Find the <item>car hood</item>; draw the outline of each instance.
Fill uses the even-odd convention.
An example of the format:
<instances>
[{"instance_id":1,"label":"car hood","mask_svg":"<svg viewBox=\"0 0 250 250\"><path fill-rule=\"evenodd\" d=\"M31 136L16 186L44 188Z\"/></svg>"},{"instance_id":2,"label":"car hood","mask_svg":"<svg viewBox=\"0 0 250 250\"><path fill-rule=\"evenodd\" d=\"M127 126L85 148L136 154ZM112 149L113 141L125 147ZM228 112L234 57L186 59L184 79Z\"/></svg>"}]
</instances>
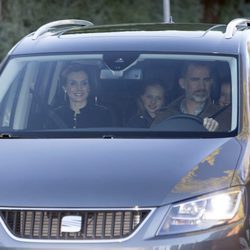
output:
<instances>
[{"instance_id":1,"label":"car hood","mask_svg":"<svg viewBox=\"0 0 250 250\"><path fill-rule=\"evenodd\" d=\"M226 138L224 139L13 139L0 141L1 162L0 189L0 206L37 207L51 207L55 208L68 207L80 208L113 207L132 207L136 206L145 207L158 206L223 188L229 187L234 173L242 146L234 139Z\"/></svg>"}]
</instances>

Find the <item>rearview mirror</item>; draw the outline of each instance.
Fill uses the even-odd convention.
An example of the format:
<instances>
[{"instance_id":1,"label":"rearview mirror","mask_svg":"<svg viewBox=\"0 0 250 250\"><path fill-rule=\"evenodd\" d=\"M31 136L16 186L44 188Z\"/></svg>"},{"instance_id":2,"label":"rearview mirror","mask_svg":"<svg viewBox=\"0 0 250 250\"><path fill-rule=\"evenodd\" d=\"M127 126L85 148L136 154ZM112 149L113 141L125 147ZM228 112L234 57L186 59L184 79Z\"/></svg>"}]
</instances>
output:
<instances>
[{"instance_id":1,"label":"rearview mirror","mask_svg":"<svg viewBox=\"0 0 250 250\"><path fill-rule=\"evenodd\" d=\"M121 70L122 71L114 71L110 69L102 69L100 72L100 79L120 79L137 80L141 80L142 78L142 73L141 69L133 69L125 71L125 72Z\"/></svg>"}]
</instances>

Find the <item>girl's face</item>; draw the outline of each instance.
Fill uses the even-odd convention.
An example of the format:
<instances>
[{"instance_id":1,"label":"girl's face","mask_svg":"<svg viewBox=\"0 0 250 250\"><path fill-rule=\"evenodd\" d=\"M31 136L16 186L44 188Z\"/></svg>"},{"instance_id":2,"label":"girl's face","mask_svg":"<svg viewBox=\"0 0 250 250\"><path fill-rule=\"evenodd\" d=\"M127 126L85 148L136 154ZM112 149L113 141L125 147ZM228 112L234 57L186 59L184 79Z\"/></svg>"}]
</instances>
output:
<instances>
[{"instance_id":1,"label":"girl's face","mask_svg":"<svg viewBox=\"0 0 250 250\"><path fill-rule=\"evenodd\" d=\"M221 106L225 106L230 104L231 102L231 88L230 84L222 84L221 89L221 93L219 101L219 105Z\"/></svg>"},{"instance_id":2,"label":"girl's face","mask_svg":"<svg viewBox=\"0 0 250 250\"><path fill-rule=\"evenodd\" d=\"M88 80L88 75L83 71L79 71L75 72L72 72L68 74L65 86L64 88L68 96L71 103L82 103L87 102L87 99L89 95L90 90L90 86Z\"/></svg>"},{"instance_id":3,"label":"girl's face","mask_svg":"<svg viewBox=\"0 0 250 250\"><path fill-rule=\"evenodd\" d=\"M144 93L141 97L142 102L144 107L153 119L156 115L156 111L157 111L163 106L164 102L164 90L160 85L156 84L157 85L151 85L146 88Z\"/></svg>"}]
</instances>

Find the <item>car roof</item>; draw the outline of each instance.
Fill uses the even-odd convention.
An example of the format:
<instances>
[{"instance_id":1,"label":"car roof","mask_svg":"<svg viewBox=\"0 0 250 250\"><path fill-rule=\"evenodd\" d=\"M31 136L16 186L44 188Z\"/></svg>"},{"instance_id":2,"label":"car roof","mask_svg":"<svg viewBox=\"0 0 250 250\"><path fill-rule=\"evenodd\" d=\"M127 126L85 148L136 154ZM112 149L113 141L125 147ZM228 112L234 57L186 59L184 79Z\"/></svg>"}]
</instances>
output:
<instances>
[{"instance_id":1,"label":"car roof","mask_svg":"<svg viewBox=\"0 0 250 250\"><path fill-rule=\"evenodd\" d=\"M115 25L109 25L97 26L93 25L81 26L70 26L70 28L49 29L45 32L41 32L41 34L31 33L20 41L12 50L10 54L15 55L28 55L37 54L93 52L116 51L130 51L153 52L184 53L197 53L232 54L236 55L239 53L240 43L243 31L247 30L247 26L237 30L232 36L228 35L227 25L199 24L188 24L162 23L158 24L137 24Z\"/></svg>"}]
</instances>

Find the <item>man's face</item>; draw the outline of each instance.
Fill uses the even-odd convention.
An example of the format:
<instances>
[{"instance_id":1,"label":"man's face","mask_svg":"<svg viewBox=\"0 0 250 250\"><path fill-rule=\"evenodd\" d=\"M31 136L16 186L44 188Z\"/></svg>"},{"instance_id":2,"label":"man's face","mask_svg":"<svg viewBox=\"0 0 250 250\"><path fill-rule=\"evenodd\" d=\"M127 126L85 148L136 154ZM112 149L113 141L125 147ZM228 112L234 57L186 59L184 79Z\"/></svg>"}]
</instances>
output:
<instances>
[{"instance_id":1,"label":"man's face","mask_svg":"<svg viewBox=\"0 0 250 250\"><path fill-rule=\"evenodd\" d=\"M190 65L187 71L185 76L179 80L179 82L180 86L184 89L186 94L186 98L193 101L197 103L203 103L209 98L212 81L209 68L204 65Z\"/></svg>"}]
</instances>

